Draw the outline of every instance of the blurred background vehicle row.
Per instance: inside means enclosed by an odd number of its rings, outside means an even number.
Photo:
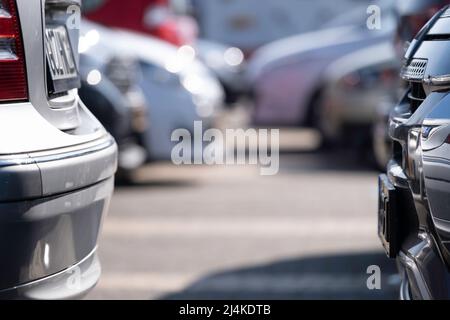
[[[390,107],[399,97],[402,85],[398,77],[401,53],[406,43],[445,1],[415,1],[407,2],[392,0],[363,1],[345,0],[339,2],[339,6],[330,6],[327,1],[264,1],[263,5],[259,1],[143,0],[126,2],[115,0],[84,0],[83,36],[80,43],[83,86],[81,93],[84,101],[92,101],[98,93],[106,107],[94,107],[101,110],[92,110],[116,137],[122,150],[118,170],[126,175],[144,163],[153,160],[169,160],[172,146],[170,135],[175,128],[192,129],[194,120],[205,120],[211,127],[223,110],[245,99],[250,120],[248,126],[285,127],[309,127],[321,133],[323,148],[357,147],[362,158],[367,157],[378,168],[385,167],[390,151],[385,125]],[[371,4],[380,7],[380,29],[367,28],[368,8]],[[298,14],[305,16],[299,20]]]
[[[413,206],[422,206],[422,230],[435,228],[447,260],[448,246],[446,181],[448,154],[448,115],[443,92],[449,89],[445,67],[439,66],[445,56],[448,37],[447,26],[442,20],[428,36],[432,39],[419,50],[420,29],[450,0],[314,0],[0,0],[0,100],[5,117],[0,117],[0,129],[5,136],[0,161],[3,177],[2,209],[12,214],[1,217],[0,229],[2,266],[0,295],[32,297],[78,297],[91,290],[101,275],[96,242],[104,221],[106,236],[99,247],[106,272],[100,288],[124,298],[131,291],[152,292],[152,297],[250,298],[307,297],[391,297],[400,280],[389,264],[383,282],[388,292],[366,290],[366,266],[390,263],[379,252],[374,214],[379,195],[376,189],[376,171],[385,171],[387,166],[402,176],[405,169],[413,201],[408,202],[409,215]],[[254,166],[175,166],[171,161],[175,129],[185,129],[183,139],[203,133],[195,130],[195,123],[201,120],[203,129],[280,128],[280,173],[272,177],[260,177]],[[68,275],[60,272],[80,266],[87,285],[74,290],[63,288]],[[409,122],[412,135],[392,141],[392,122]],[[425,75],[424,58],[431,60],[429,83],[399,75],[401,70]],[[71,25],[70,5],[82,6],[81,28]],[[430,261],[438,264],[437,291],[442,289],[438,278],[448,276],[436,255]],[[437,225],[430,224],[430,212],[445,222]],[[428,96],[438,98],[417,109]],[[114,174],[119,185],[113,198]],[[111,218],[104,219],[111,200]],[[432,81],[446,84],[436,90]],[[423,210],[430,199],[432,211]],[[432,171],[421,179],[423,169]]]
[[[158,167],[157,161],[169,161],[174,143],[171,139],[172,130],[183,128],[192,134],[194,121],[203,120],[203,129],[223,126],[224,119],[242,113],[246,116],[239,126],[290,129],[312,129],[319,138],[317,145],[320,151],[352,150],[351,160],[369,165],[375,170],[384,170],[393,152],[387,126],[389,115],[401,97],[407,84],[399,77],[403,57],[408,44],[430,18],[449,1],[443,0],[376,0],[372,1],[342,0],[335,6],[328,1],[190,0],[139,0],[126,2],[118,0],[85,0],[80,43],[82,86],[80,95],[93,112],[115,137],[119,146],[119,177],[131,182],[135,172],[147,163]],[[368,28],[368,18],[379,13],[379,28]],[[311,135],[305,135],[295,143],[309,143],[314,140]],[[342,208],[351,207],[354,200],[342,197]],[[193,193],[192,203],[203,200],[202,195]],[[287,212],[293,208],[281,208]],[[208,210],[202,207],[196,211]]]

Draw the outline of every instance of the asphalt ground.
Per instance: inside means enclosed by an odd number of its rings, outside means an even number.
[[[136,175],[135,184],[117,187],[103,229],[99,250],[103,271],[100,282],[86,299],[397,299],[399,281],[393,261],[388,260],[382,251],[376,232],[377,174],[364,159],[350,151],[326,152],[316,150],[317,134],[306,130],[283,130],[281,136],[280,172],[274,176],[261,176],[258,166],[175,166],[169,163],[155,163],[142,168]],[[367,285],[367,268],[373,264],[381,268],[381,290],[368,290]]]

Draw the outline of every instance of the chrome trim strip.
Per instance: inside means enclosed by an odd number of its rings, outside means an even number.
[[[31,285],[37,285],[41,283],[49,280],[49,278],[53,277],[57,277],[66,274],[66,275],[70,275],[72,270],[78,268],[76,267],[91,259],[92,259],[95,254],[96,254],[98,249],[98,245],[96,245],[90,253],[76,264],[49,276],[44,278],[42,278],[18,285],[14,287],[0,290],[0,294],[2,294],[6,292],[19,289],[24,288]]]
[[[428,118],[429,119],[424,119],[422,125],[425,126],[443,126],[450,125],[450,120],[445,118],[436,118],[432,119]]]
[[[424,300],[431,300],[432,298],[428,287],[417,265],[413,259],[408,256],[403,252],[400,252],[399,255],[400,261],[404,264],[405,268],[409,269],[413,274],[419,290],[420,292],[421,298]]]
[[[35,164],[34,160],[29,157],[28,157],[21,155],[21,158],[3,159],[0,158],[0,168],[15,166],[26,165]]]
[[[62,160],[79,157],[94,153],[108,148],[114,145],[115,141],[111,138],[110,140],[99,145],[98,145],[88,148],[76,151],[67,152],[63,153],[37,157],[32,157],[35,163],[41,163],[55,161]]]
[[[84,156],[107,149],[115,144],[115,141],[110,135],[107,140],[89,147],[73,150],[62,152],[55,153],[50,152],[47,154],[41,152],[37,153],[25,154],[13,156],[15,155],[0,157],[0,168],[5,167],[24,165],[35,164],[69,159]]]
[[[409,283],[407,279],[405,278],[404,278],[401,283],[400,288],[400,300],[405,301],[410,301],[412,300],[410,295],[409,288]]]
[[[448,89],[450,88],[450,74],[446,74],[448,75],[428,76],[428,78],[423,78],[422,82],[425,86],[429,86],[431,90],[432,91],[436,91]]]
[[[391,160],[388,164],[387,175],[389,178],[390,182],[394,184],[394,186],[400,188],[405,189],[409,188],[408,180],[405,174],[403,169],[395,160]]]

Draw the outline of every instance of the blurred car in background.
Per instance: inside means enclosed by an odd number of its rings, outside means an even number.
[[[146,33],[171,43],[178,46],[193,43],[197,36],[197,24],[192,18],[186,15],[176,14],[172,8],[172,0],[135,0],[131,1],[115,0],[83,0],[83,11],[85,16],[92,21],[107,26],[127,29],[142,33]]]
[[[390,41],[393,37],[396,24],[396,15],[392,0],[377,2],[381,10],[381,29],[369,30],[367,26],[367,5],[363,5],[329,23],[326,29],[299,35],[280,40],[267,45],[258,50],[248,64],[246,78],[255,101],[255,106],[252,119],[255,125],[300,126],[313,125],[313,111],[322,93],[324,82],[324,74],[328,67],[339,58],[362,49]]]
[[[114,185],[114,175],[117,165],[117,147],[113,139],[80,100],[77,90],[80,84],[78,69],[78,29],[65,27],[72,15],[67,9],[69,5],[79,7],[81,1],[2,0],[0,4],[0,98],[1,105],[0,132],[3,138],[0,147],[0,298],[40,299],[59,299],[80,297],[87,293],[96,283],[100,276],[100,265],[97,255],[97,242],[102,222],[108,208]]]
[[[244,56],[240,49],[224,45],[213,41],[197,39],[196,22],[189,16],[190,10],[189,2],[185,0],[141,0],[137,2],[126,2],[119,0],[87,0],[84,13],[87,18],[102,25],[150,35],[178,46],[191,46],[187,50],[195,50],[196,57],[202,61],[219,79],[226,93],[226,102],[232,103],[236,101],[241,94],[245,92],[242,76],[244,65]],[[189,35],[184,34],[190,29]],[[126,14],[121,13],[125,10]]]
[[[195,121],[202,121],[202,129],[206,130],[213,126],[224,105],[225,94],[219,81],[204,64],[196,58],[195,51],[191,46],[176,47],[160,40],[126,31],[120,31],[118,35],[125,40],[120,41],[121,52],[129,52],[135,54],[140,64],[142,75],[141,87],[143,88],[149,107],[150,128],[147,136],[149,155],[149,160],[170,160],[173,147],[177,142],[171,141],[171,135],[175,129],[186,129],[193,137]]]
[[[356,6],[363,6],[365,11],[368,5],[368,1],[354,0],[340,0],[338,5],[330,5],[329,0],[286,0],[282,1],[276,0],[248,0],[244,1],[236,0],[225,1],[217,0],[190,0],[191,13],[199,23],[199,34],[201,38],[239,48],[249,55],[261,46],[282,38],[305,32],[322,28],[327,22],[339,15],[347,12]]]
[[[450,7],[447,6],[432,18],[411,43],[405,55],[401,76],[409,84],[405,95],[391,113],[389,124],[389,133],[394,145],[392,158],[388,165],[387,174],[379,175],[379,222],[378,233],[389,257],[396,258],[402,276],[401,299],[450,299],[450,240],[449,231],[450,217],[448,208],[450,207],[450,94],[450,67],[447,57],[450,50]]]
[[[351,146],[356,147],[362,152],[369,150],[372,143],[373,127],[380,101],[393,100],[398,96],[398,76],[399,64],[392,42],[388,41],[353,52],[337,60],[324,72],[324,86],[320,97],[313,111],[314,121],[321,133],[325,143],[329,146]]]
[[[219,81],[196,57],[195,50],[190,46],[177,47],[167,42],[145,35],[117,29],[110,29],[94,23],[85,21],[85,29],[89,39],[86,43],[94,53],[99,43],[107,44],[112,53],[133,57],[137,62],[140,75],[139,85],[143,92],[148,109],[147,113],[149,126],[145,136],[144,143],[149,160],[170,160],[173,146],[177,143],[170,141],[173,130],[184,128],[193,134],[194,126],[194,121],[202,121],[205,130],[213,124],[224,103],[224,93]]]
[[[82,23],[79,51],[80,55],[80,64],[81,86],[79,93],[82,100],[90,110],[113,136],[118,144],[119,152],[118,171],[117,176],[118,180],[126,180],[130,179],[134,171],[147,161],[147,152],[144,141],[148,127],[148,106],[143,92],[140,86],[140,71],[137,61],[131,56],[125,56],[110,48],[110,44],[102,40],[87,23]],[[98,40],[95,50],[88,44]]]

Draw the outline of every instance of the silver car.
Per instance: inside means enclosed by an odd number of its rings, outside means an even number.
[[[3,138],[0,144],[0,297],[5,298],[53,299],[75,298],[83,295],[96,284],[100,274],[100,267],[96,252],[99,231],[112,194],[117,163],[117,149],[115,141],[80,101],[77,91],[79,84],[77,45],[79,29],[77,25],[80,0],[1,0],[0,6],[0,133]]]

